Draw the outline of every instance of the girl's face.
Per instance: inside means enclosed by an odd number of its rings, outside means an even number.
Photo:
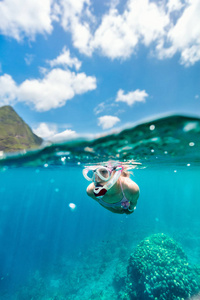
[[[96,183],[100,183],[102,181],[99,176],[95,173],[94,178]]]
[[[95,172],[95,183],[100,184],[103,186],[109,181],[103,181]],[[110,180],[112,178],[115,172],[114,170],[111,174]]]

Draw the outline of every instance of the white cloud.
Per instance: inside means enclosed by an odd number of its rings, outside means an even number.
[[[0,33],[14,38],[19,41],[26,37],[33,40],[37,34],[50,34],[53,29],[53,22],[57,22],[62,26],[64,30],[71,33],[73,45],[83,54],[91,56],[95,50],[107,57],[114,59],[126,59],[137,52],[140,45],[144,45],[150,47],[150,51],[160,59],[170,58],[179,52],[180,56],[180,63],[186,66],[191,66],[200,60],[200,0],[170,0],[166,1],[144,0],[128,0],[123,5],[124,9],[121,13],[118,9],[119,0],[110,0],[108,11],[101,16],[95,17],[92,9],[92,1],[88,0],[78,0],[74,1],[70,0],[25,0],[2,0],[0,3]],[[70,57],[70,54],[65,48],[62,54],[56,59],[51,61],[52,66],[72,66],[79,70],[80,66],[79,61]]]
[[[111,8],[109,9],[114,9],[115,8],[120,4],[120,0],[110,0],[110,2],[106,5],[109,7]]]
[[[25,36],[29,37],[33,40],[36,34],[40,34],[51,33],[52,29],[53,29],[52,25],[51,14],[51,0],[25,0],[27,1],[21,0],[4,0],[0,2],[0,32],[5,35],[12,37],[19,41]]]
[[[171,57],[179,52],[181,56],[180,63],[189,66],[200,60],[200,23],[199,19],[200,11],[200,0],[169,0],[165,2],[160,1],[140,0],[128,0],[124,7],[124,10],[121,14],[117,8],[118,1],[111,1],[110,9],[102,17],[98,27],[91,13],[91,5],[89,0],[81,0],[74,2],[67,0],[60,0],[61,11],[62,11],[60,18],[64,29],[70,31],[72,35],[73,44],[82,54],[91,55],[94,51],[98,51],[103,55],[113,59],[127,59],[138,50],[139,45],[142,44],[147,47],[151,47],[150,52],[155,54],[160,59]],[[92,21],[88,20],[90,14]]]
[[[194,45],[182,51],[181,56],[181,64],[186,65],[184,66],[188,67],[195,64],[196,62],[200,60],[200,41],[198,45]]]
[[[199,17],[200,13],[200,0],[191,0],[187,1],[187,5],[181,16],[178,19],[175,25],[171,26],[170,30],[167,32],[166,37],[163,41],[158,47],[159,54],[161,58],[172,57],[175,53],[180,52],[181,56],[181,61],[180,59],[181,64],[187,66],[191,66],[196,62],[200,60],[200,21]],[[170,46],[165,48],[165,40]]]
[[[159,6],[154,3],[147,0],[142,0],[138,1],[134,0],[129,0],[124,13],[120,14],[117,9],[111,9],[108,14],[104,15],[102,19],[102,22],[99,27],[95,32],[94,39],[91,43],[92,47],[95,48],[100,49],[103,54],[113,59],[118,58],[127,59],[135,50],[140,41],[148,47],[151,43],[162,37],[165,31],[165,27],[170,23],[168,17],[164,11],[162,6]]]
[[[94,110],[95,115],[96,115],[104,111],[106,106],[104,102],[103,102],[99,104],[98,105]]]
[[[98,120],[98,126],[102,126],[103,129],[109,129],[113,127],[116,123],[120,122],[120,119],[119,118],[115,116],[105,115],[106,116],[99,117]]]
[[[15,102],[17,91],[17,86],[16,84],[10,75],[6,74],[2,75],[4,76],[0,76],[0,106],[7,105],[13,105]]]
[[[60,133],[58,133],[53,136],[48,138],[48,140],[55,143],[59,142],[63,142],[64,141],[73,139],[78,137],[78,134],[74,131],[70,129],[68,129]]]
[[[111,2],[109,11],[102,16],[102,20],[99,26],[96,26],[97,22],[91,11],[91,5],[90,0],[79,0],[75,1],[65,0],[59,0],[60,9],[58,14],[64,30],[71,32],[72,36],[73,44],[80,52],[90,56],[95,50],[99,50],[104,55],[113,59],[118,58],[128,58],[135,50],[140,41],[147,46],[158,39],[164,34],[165,28],[169,23],[169,19],[164,10],[163,5],[159,5],[149,0],[129,0],[122,15],[117,9],[118,1],[113,1]]]
[[[77,94],[82,94],[88,91],[96,89],[96,78],[94,77],[88,76],[84,73],[80,73],[76,74],[73,72],[68,71],[70,70],[53,69],[41,80],[27,80],[22,83],[19,88],[18,93],[18,99],[31,105],[34,105],[34,108],[38,111],[47,111],[53,108],[61,107],[65,105],[66,101],[71,99]]]
[[[74,1],[68,0],[59,0],[59,4],[60,8],[59,15],[61,22],[61,24],[65,31],[70,31],[72,34],[72,38],[74,46],[79,49],[80,52],[88,55],[92,55],[92,50],[90,45],[90,41],[92,37],[90,30],[90,26],[95,20],[95,19],[90,10],[90,0],[78,0]]]
[[[15,101],[20,102],[24,102],[29,105],[33,107],[36,111],[47,111],[53,108],[61,107],[65,105],[66,101],[72,99],[75,95],[80,94],[96,89],[96,77],[88,76],[84,73],[75,73],[68,70],[64,70],[57,68],[45,74],[43,79],[36,79],[26,80],[21,84],[17,86],[11,76],[6,74],[0,77],[0,92],[0,98],[2,103],[11,104]]]
[[[37,128],[33,128],[33,132],[40,137],[41,137],[46,140],[52,142],[60,142],[72,139],[78,137],[78,134],[74,131],[70,129],[66,129],[65,131],[58,133],[58,126],[57,124],[41,122]]]
[[[62,17],[64,29],[71,31],[74,46],[81,52],[87,55],[91,55],[96,49],[103,55],[113,59],[121,58],[126,59],[136,52],[140,44],[151,47],[151,51],[161,59],[172,57],[178,51],[181,55],[180,63],[189,66],[200,60],[200,23],[199,19],[200,11],[200,0],[187,0],[183,1],[177,0],[170,0],[167,2],[144,0],[128,0],[122,13],[117,10],[118,1],[112,1],[108,12],[103,15],[100,25],[94,29],[95,22],[88,20],[86,11],[90,11],[90,2],[86,0],[79,0],[77,6],[69,6],[69,0],[62,6],[65,7]]]
[[[93,38],[91,33],[89,24],[87,22],[81,23],[80,22],[77,18],[76,20],[74,20],[71,28],[72,32],[72,38],[74,47],[78,48],[80,52],[88,56],[91,56],[93,51],[93,49],[91,45],[91,42]]]
[[[180,0],[169,0],[167,4],[169,14],[170,12],[171,14],[171,12],[180,10],[184,5],[183,4]]]
[[[126,21],[123,16],[119,15],[116,9],[112,9],[109,14],[103,17],[102,23],[95,33],[94,39],[92,43],[93,48],[100,49],[102,54],[109,57],[113,59],[116,58],[126,58],[130,56],[134,48],[138,42],[138,37],[136,33],[131,31]]]
[[[34,55],[32,54],[26,54],[25,58],[24,59],[26,63],[28,66],[31,65],[32,61],[33,63]]]
[[[54,136],[57,132],[57,127],[54,123],[54,125],[49,125],[46,123],[42,122],[42,124],[41,122],[37,128],[33,128],[33,132],[40,137],[44,139],[48,139],[49,137]]]
[[[72,58],[70,54],[70,51],[65,48],[67,47],[64,47],[61,54],[56,58],[52,60],[48,60],[47,62],[49,63],[51,67],[59,66],[70,67],[70,68],[75,67],[76,70],[79,70],[82,64],[76,57]]]
[[[80,19],[84,13],[85,15],[90,5],[90,0],[78,0],[74,1],[68,0],[59,0],[58,2],[59,8],[60,6],[59,13],[59,14],[61,18],[61,22],[64,29],[66,30],[70,29],[70,27],[74,20],[76,18]]]
[[[108,112],[107,113],[113,110],[113,106],[115,108],[119,106],[120,105],[114,102],[113,104],[113,99],[111,98],[109,99],[104,102],[99,103],[94,109],[94,114],[97,115],[103,112],[104,111]]]
[[[195,40],[199,38],[200,28],[199,16],[200,10],[200,4],[199,0],[191,0],[189,5],[184,11],[182,15],[178,20],[176,24],[168,33],[168,37],[171,42],[176,49],[182,49],[195,42]]]
[[[131,106],[136,102],[145,102],[148,95],[145,90],[140,90],[138,89],[134,91],[130,92],[126,94],[123,93],[125,92],[121,89],[120,89],[117,94],[117,96],[115,101],[118,102],[120,101],[123,102],[127,103],[130,107]]]

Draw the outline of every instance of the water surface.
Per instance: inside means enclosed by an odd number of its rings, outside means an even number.
[[[113,284],[113,277],[117,270],[119,263],[127,264],[130,254],[139,242],[150,234],[162,232],[170,236],[181,245],[187,255],[191,265],[200,265],[200,183],[200,119],[181,116],[172,116],[166,118],[155,120],[112,134],[93,140],[81,139],[55,145],[49,145],[36,151],[12,155],[2,156],[0,162],[0,246],[0,294],[1,299],[117,299],[119,292]],[[120,215],[111,213],[87,196],[85,191],[88,183],[82,176],[82,170],[85,165],[108,161],[119,161],[129,164],[135,162],[142,163],[133,170],[131,177],[140,187],[140,195],[136,211],[131,215]],[[68,205],[73,202],[77,207],[73,210]]]

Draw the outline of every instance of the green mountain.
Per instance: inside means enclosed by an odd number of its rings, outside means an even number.
[[[10,152],[23,150],[24,149],[31,149],[36,148],[40,146],[43,140],[32,132],[31,128],[23,121],[11,106],[2,106],[4,107],[0,107],[0,151]]]

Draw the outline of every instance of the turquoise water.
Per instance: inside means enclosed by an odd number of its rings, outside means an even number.
[[[200,138],[200,119],[173,116],[172,117],[156,120],[130,128],[119,133],[103,137],[92,141],[84,140],[78,140],[59,145],[52,145],[38,151],[5,157],[0,160],[1,167],[0,176],[0,282],[0,299],[123,299],[121,289],[125,282],[115,281],[120,265],[124,266],[125,273],[130,255],[141,240],[155,233],[164,233],[173,238],[183,249],[191,266],[200,266]],[[109,212],[86,195],[87,182],[82,175],[82,170],[85,164],[96,163],[110,159],[119,160],[129,164],[131,159],[143,164],[136,167],[131,178],[140,186],[140,195],[136,211],[131,215],[120,215]],[[73,202],[77,207],[72,210],[68,205]]]

